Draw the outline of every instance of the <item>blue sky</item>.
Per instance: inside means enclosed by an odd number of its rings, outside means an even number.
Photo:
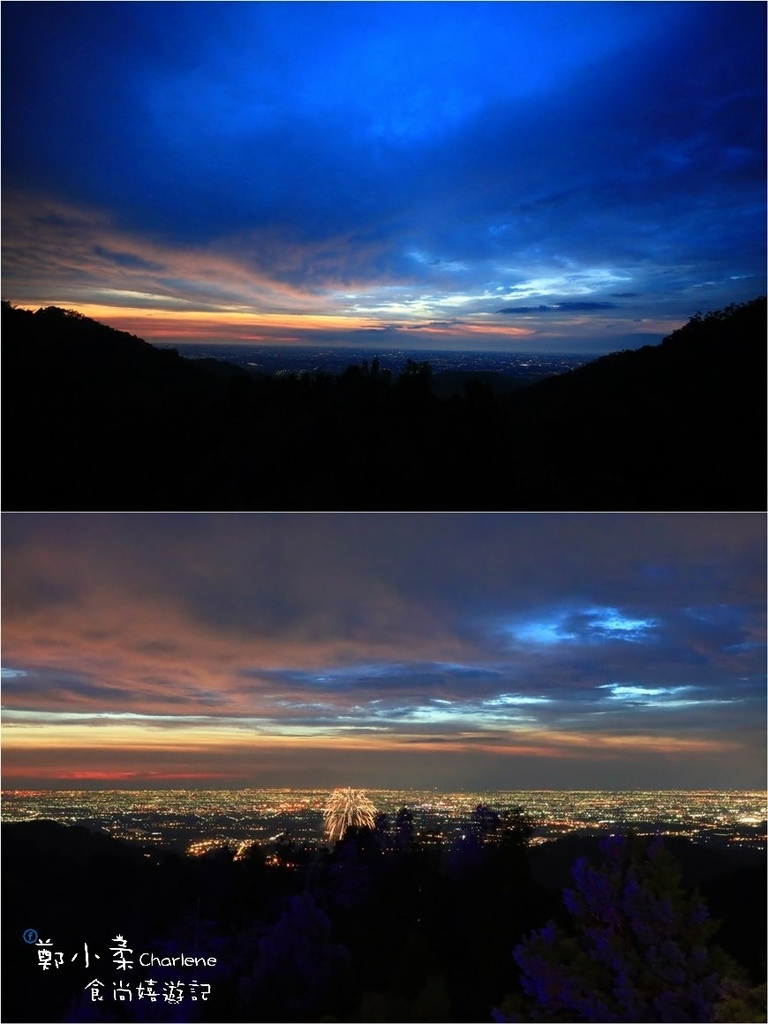
[[[694,314],[765,292],[765,5],[758,3],[12,3],[3,5],[4,297],[20,304],[69,306],[148,339],[601,352],[655,342]]]
[[[474,788],[761,788],[765,781],[765,516],[752,514],[224,515],[4,515],[2,536],[4,585],[3,766],[5,788],[88,785],[331,786]]]

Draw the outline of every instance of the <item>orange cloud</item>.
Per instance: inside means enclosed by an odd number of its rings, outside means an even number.
[[[539,786],[562,785],[567,765],[609,764],[629,773],[656,772],[660,756],[670,768],[697,762],[711,766],[730,763],[738,744],[673,737],[660,742],[656,737],[606,737],[595,754],[595,737],[583,735],[576,739],[562,734],[518,738],[513,744],[479,743],[458,739],[435,743],[433,736],[415,740],[352,737],[298,738],[255,737],[246,742],[187,742],[177,737],[174,746],[166,743],[166,736],[146,737],[140,742],[118,742],[111,729],[99,729],[101,740],[82,746],[80,732],[74,746],[62,741],[37,747],[35,737],[6,745],[3,767],[5,789],[98,783],[119,787],[189,786],[203,788],[281,785],[320,786],[354,777],[364,785],[412,786],[413,778],[428,778],[455,787],[475,771],[489,772],[496,781],[508,772],[531,771]]]
[[[262,749],[288,749],[338,752],[345,749],[394,752],[399,749],[435,751],[436,744],[446,754],[481,750],[506,757],[527,756],[600,760],[634,756],[728,754],[742,749],[743,745],[737,741],[694,736],[660,735],[616,735],[574,731],[518,728],[507,733],[477,731],[472,734],[423,734],[344,732],[336,728],[306,727],[244,720],[234,721],[213,719],[206,722],[166,723],[161,716],[139,722],[109,720],[95,716],[86,724],[59,724],[50,720],[40,725],[27,722],[6,724],[4,742],[5,754],[23,750],[50,751],[120,751],[124,753],[155,752],[181,756],[218,752],[250,759]]]
[[[278,332],[295,332],[284,336],[286,341],[299,340],[300,332],[342,331],[371,328],[371,322],[362,317],[339,315],[274,313],[236,311],[210,311],[159,309],[138,311],[134,308],[99,304],[79,303],[78,310],[88,317],[102,321],[108,320],[111,326],[134,333],[143,332],[148,338],[186,340],[215,337],[236,340],[273,343]]]
[[[455,325],[432,323],[442,299],[431,297],[433,311],[422,310],[417,299],[394,315],[382,315],[382,308],[362,309],[357,305],[357,293],[375,294],[380,288],[405,287],[409,282],[378,276],[376,280],[349,280],[349,267],[363,265],[376,254],[376,247],[342,236],[324,241],[300,243],[266,234],[255,237],[236,235],[202,245],[172,246],[118,227],[106,213],[44,197],[17,193],[6,198],[4,220],[5,297],[29,309],[52,305],[75,308],[83,314],[149,340],[249,342],[254,343],[311,343],[313,333],[323,331],[343,337],[349,331],[384,329],[400,321],[447,341],[470,337],[522,339],[536,333],[533,329],[499,320],[493,324],[470,314]],[[303,278],[303,287],[290,282]]]

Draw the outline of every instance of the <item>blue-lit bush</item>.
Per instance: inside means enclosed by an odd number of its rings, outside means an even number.
[[[583,857],[574,867],[574,888],[564,891],[564,901],[572,922],[568,932],[551,922],[515,947],[514,957],[521,971],[521,986],[529,1001],[525,1013],[530,1020],[609,1022],[710,1022],[721,991],[719,970],[709,944],[715,928],[704,903],[697,895],[683,891],[677,866],[659,839],[648,843],[634,836],[612,837],[601,844],[605,862],[595,868]],[[515,1019],[497,1012],[497,1020]]]

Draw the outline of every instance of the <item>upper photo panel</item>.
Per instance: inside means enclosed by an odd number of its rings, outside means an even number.
[[[766,4],[749,2],[388,2],[14,3],[2,8],[3,278],[4,510],[759,511],[765,510]]]

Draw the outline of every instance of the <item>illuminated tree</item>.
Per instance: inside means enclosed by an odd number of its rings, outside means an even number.
[[[348,959],[347,950],[335,938],[330,920],[308,892],[289,897],[279,920],[260,938],[252,973],[244,977],[240,985],[240,1020],[267,1021],[319,1021],[326,1006],[330,1006],[339,990],[339,981]]]
[[[325,807],[324,814],[327,838],[331,843],[341,839],[350,827],[361,827],[373,829],[375,825],[376,808],[363,790],[357,790],[347,787],[334,790],[330,795]]]
[[[574,868],[575,888],[564,891],[564,901],[573,923],[568,933],[551,922],[514,949],[524,991],[531,1001],[526,1014],[528,1020],[610,1022],[700,1022],[712,1020],[713,1007],[720,996],[720,961],[708,944],[715,928],[701,899],[682,890],[678,867],[659,839],[648,844],[632,835],[608,839],[603,846],[605,862],[595,868],[583,857]],[[496,1020],[509,1019],[497,1013]]]

